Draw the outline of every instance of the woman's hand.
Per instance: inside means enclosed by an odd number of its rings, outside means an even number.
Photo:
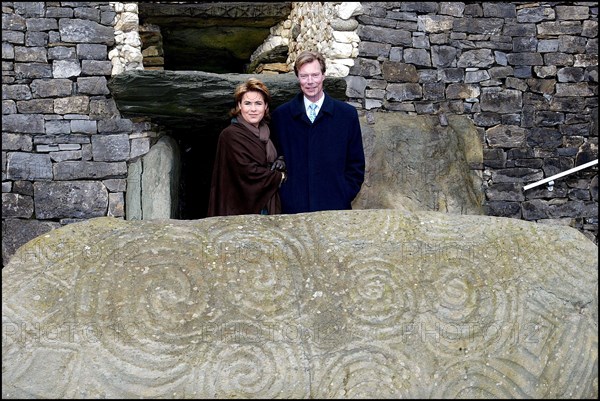
[[[286,171],[286,164],[283,156],[279,156],[273,163],[271,167],[271,170]]]

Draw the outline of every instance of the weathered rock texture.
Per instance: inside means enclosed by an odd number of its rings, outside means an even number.
[[[270,28],[285,20],[290,14],[292,7],[290,2],[265,3],[220,2],[181,4],[162,4],[155,2],[137,2],[142,25],[160,27],[161,43],[154,44],[159,48],[164,46],[168,57],[156,58],[144,51],[144,67],[166,63],[166,70],[198,70],[216,72],[243,72],[243,66],[248,63],[250,57],[269,35]],[[152,45],[150,35],[146,32],[139,34],[143,44]]]
[[[176,218],[179,183],[180,155],[177,144],[171,137],[165,136],[160,139],[156,145],[152,147],[148,153],[129,165],[129,171],[127,183],[128,187],[126,202],[128,219],[133,220]]]
[[[142,397],[187,398],[597,398],[598,259],[596,245],[575,229],[535,224],[515,219],[426,212],[410,213],[397,210],[368,210],[273,216],[240,216],[189,221],[125,221],[107,216],[69,225],[37,238],[21,247],[2,272],[3,340],[2,344],[3,398],[34,397],[63,398]]]
[[[482,146],[476,128],[470,120],[464,116],[449,116],[442,126],[438,116],[413,116],[390,113],[371,113],[365,117],[361,117],[361,128],[365,145],[366,165],[365,181],[360,192],[353,203],[353,208],[372,209],[394,209],[427,210],[466,214],[483,214],[484,193],[480,167],[483,162]]]
[[[149,116],[171,127],[179,125],[199,127],[229,121],[229,112],[235,105],[233,91],[237,85],[256,75],[248,74],[220,74],[198,71],[130,71],[113,77],[107,83],[119,109],[126,117]],[[292,73],[279,75],[264,75],[259,78],[268,86],[272,99],[270,106],[272,110],[294,96],[299,92],[298,78]],[[324,87],[331,96],[340,99],[345,99],[346,83],[344,79],[331,77],[324,82]]]

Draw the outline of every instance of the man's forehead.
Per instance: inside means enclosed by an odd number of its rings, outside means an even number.
[[[312,62],[306,63],[299,68],[299,71],[303,71],[310,72],[314,71],[319,72],[321,69],[320,62],[319,64],[318,60],[313,60]]]

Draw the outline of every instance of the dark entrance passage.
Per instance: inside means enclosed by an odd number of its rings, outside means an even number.
[[[211,133],[203,133],[187,131],[180,131],[170,135],[179,145],[181,161],[181,173],[179,184],[178,218],[186,220],[200,219],[206,217],[211,180],[212,173],[218,135],[222,129],[215,126]]]

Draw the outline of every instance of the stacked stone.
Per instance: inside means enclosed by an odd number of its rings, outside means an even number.
[[[277,51],[277,49],[282,49],[288,54],[290,31],[293,22],[288,18],[270,29],[270,34],[267,38],[253,53],[250,58],[251,63],[258,63],[264,54],[270,54]],[[287,64],[288,63],[261,63],[255,70],[256,73],[264,73],[272,71],[279,73],[286,73],[292,70]]]
[[[357,33],[358,23],[355,17],[361,14],[363,9],[361,3],[349,2],[297,2],[292,4],[292,10],[288,19],[272,28],[269,36],[262,45],[257,48],[250,58],[250,62],[280,46],[287,47],[288,57],[286,63],[274,63],[258,66],[256,73],[284,73],[292,71],[296,55],[304,50],[316,50],[322,52],[327,60],[327,75],[334,77],[347,77],[357,55],[360,39]],[[164,55],[162,49],[162,39],[159,28],[150,24],[140,27],[137,3],[124,3],[112,2],[116,14],[115,31],[115,45],[108,55],[113,64],[113,76],[125,71],[140,69],[153,70],[164,70]],[[146,38],[143,42],[140,38],[140,34]]]
[[[321,52],[327,60],[327,68],[326,75],[334,77],[346,77],[349,73],[350,69],[354,64],[354,60],[358,55],[358,46],[360,39],[357,34],[358,23],[354,16],[362,14],[362,3],[345,2],[341,3],[327,2],[298,2],[293,4],[289,18],[271,29],[270,35],[260,47],[252,55],[251,60],[279,46],[286,46],[288,50],[288,56],[285,69],[279,69],[279,73],[293,71],[293,65],[298,54],[304,50],[315,50]]]
[[[523,192],[523,186],[596,159],[598,142],[598,6],[592,2],[526,3],[382,2],[363,4],[363,14],[358,16],[359,55],[347,79],[349,101],[358,108],[399,112],[410,114],[466,114],[475,122],[484,144],[484,165],[480,167],[486,183],[487,214],[577,227],[597,242],[598,215],[597,167],[579,172],[556,181],[552,189],[544,185]]]
[[[157,25],[151,24],[145,24],[139,26],[140,39],[142,44],[141,49],[141,53],[143,57],[143,69],[148,70],[164,70],[164,53],[162,44],[163,40],[160,29]]]
[[[98,216],[124,217],[124,195],[126,191],[127,162],[147,152],[155,135],[151,123],[122,119],[107,87],[107,78],[115,71],[107,53],[115,43],[115,9],[107,2],[80,3],[35,2],[2,2],[3,111],[2,134],[2,229],[4,236],[2,246],[3,260],[27,240],[61,225]]]
[[[113,65],[112,75],[116,75],[126,71],[144,69],[144,56],[142,53],[142,42],[140,37],[140,33],[138,9],[137,3],[127,3],[111,2],[111,7],[115,10],[114,31],[114,46],[110,51],[108,56]]]

